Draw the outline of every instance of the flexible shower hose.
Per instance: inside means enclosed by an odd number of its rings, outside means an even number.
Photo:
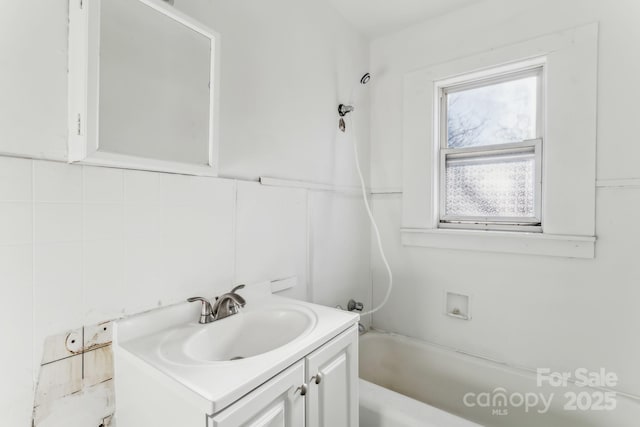
[[[393,286],[393,277],[392,272],[384,251],[380,234],[378,227],[371,210],[368,199],[365,182],[360,165],[356,134],[353,120],[349,117],[351,132],[351,138],[353,145],[354,155],[357,172],[360,180],[362,195],[366,211],[375,234],[380,255],[388,274],[388,285],[386,295],[380,304],[375,308],[360,314],[363,316],[375,313],[379,310],[388,302]]]

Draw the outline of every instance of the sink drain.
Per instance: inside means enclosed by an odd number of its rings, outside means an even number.
[[[238,356],[234,357],[228,360],[232,361],[244,359],[245,358],[241,356]]]

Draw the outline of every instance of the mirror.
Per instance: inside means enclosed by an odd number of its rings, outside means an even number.
[[[84,0],[70,11],[70,61],[70,104],[79,112],[70,115],[73,120],[69,148],[71,161],[120,167],[195,174],[216,175],[216,90],[216,36],[212,31],[159,0]],[[82,108],[83,97],[86,101],[86,108]]]

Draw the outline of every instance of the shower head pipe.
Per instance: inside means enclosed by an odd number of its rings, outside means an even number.
[[[346,130],[346,124],[344,118],[346,115],[354,111],[356,109],[351,105],[343,104],[339,104],[338,109],[338,113],[340,117],[339,123],[339,127],[340,131],[345,132]],[[360,80],[360,85],[366,85],[371,79],[371,73],[365,73]],[[353,96],[356,89],[355,85],[352,89],[350,99],[353,99]]]

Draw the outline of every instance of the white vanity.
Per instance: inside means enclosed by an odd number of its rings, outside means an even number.
[[[116,418],[118,427],[237,427],[241,426],[358,427],[358,379],[357,314],[271,295],[268,286],[257,285],[240,292],[248,303],[238,313],[208,324],[199,324],[200,305],[187,303],[155,310],[116,322],[114,332],[116,403]]]

